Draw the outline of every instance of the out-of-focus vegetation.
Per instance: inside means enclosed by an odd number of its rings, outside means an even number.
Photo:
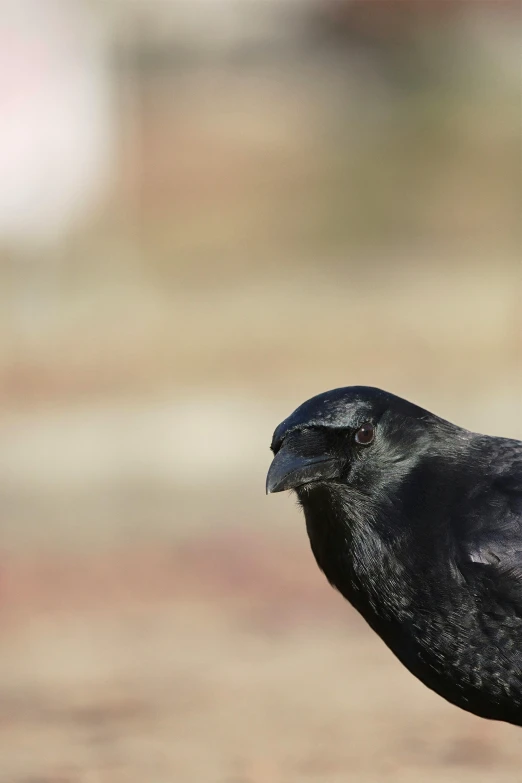
[[[60,240],[41,246],[31,244],[30,223],[20,242],[6,241],[0,258],[2,346],[0,356],[3,398],[51,396],[63,385],[64,393],[154,388],[166,378],[176,384],[249,380],[272,377],[271,364],[282,349],[286,363],[309,329],[320,338],[323,307],[334,286],[345,328],[328,332],[334,365],[343,366],[332,342],[344,353],[347,333],[361,325],[348,315],[354,290],[367,311],[365,350],[376,345],[371,330],[393,334],[397,320],[372,297],[400,280],[398,295],[408,296],[404,278],[414,287],[407,308],[445,308],[445,297],[432,301],[430,285],[454,288],[466,281],[452,329],[481,349],[484,338],[477,333],[487,304],[478,302],[472,288],[484,279],[493,292],[505,283],[512,292],[517,279],[521,190],[518,8],[513,3],[373,3],[271,3],[235,4],[212,17],[209,4],[111,4],[108,15],[98,6],[97,21],[104,29],[101,61],[112,99],[110,186],[90,216],[64,227]],[[289,308],[310,294],[312,318],[286,319],[276,304],[286,285],[293,291]],[[421,348],[444,343],[441,318],[434,316],[417,327],[415,339]],[[319,357],[311,350],[301,366],[315,369]],[[498,318],[502,344],[510,339]],[[322,301],[313,303],[319,279]],[[507,293],[505,318],[513,305]],[[457,325],[465,311],[465,330]]]

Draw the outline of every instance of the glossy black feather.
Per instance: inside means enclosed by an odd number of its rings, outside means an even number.
[[[349,600],[411,672],[447,700],[478,715],[522,726],[522,442],[471,433],[385,392],[365,387],[350,387],[319,395],[303,404],[275,430],[272,447],[276,455],[271,470],[273,477],[284,458],[294,472],[287,480],[299,495],[315,560],[330,582]],[[366,420],[375,423],[377,436],[371,446],[358,448],[353,435]],[[328,456],[328,475],[321,475],[321,465],[317,449]],[[309,470],[298,472],[301,463]]]

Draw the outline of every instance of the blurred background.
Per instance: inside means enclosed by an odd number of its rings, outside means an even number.
[[[410,676],[320,575],[309,549],[301,516],[291,497],[263,495],[272,430],[303,399],[338,385],[366,384],[382,386],[470,429],[522,438],[522,359],[520,3],[509,0],[0,0],[0,782],[9,783],[370,783],[377,781],[519,781],[522,757],[519,731],[476,719],[446,704]]]

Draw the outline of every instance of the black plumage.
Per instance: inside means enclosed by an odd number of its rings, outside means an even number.
[[[274,456],[267,478],[267,492],[295,489],[305,515],[308,534],[316,561],[331,583],[351,602],[399,659],[423,683],[457,706],[483,717],[522,725],[522,442],[469,432],[393,395],[368,387],[348,387],[321,394],[304,403],[275,429],[272,445]]]

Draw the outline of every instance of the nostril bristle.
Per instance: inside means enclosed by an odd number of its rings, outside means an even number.
[[[270,448],[274,455],[274,456],[277,454],[281,447],[283,441],[282,437],[272,441]]]

